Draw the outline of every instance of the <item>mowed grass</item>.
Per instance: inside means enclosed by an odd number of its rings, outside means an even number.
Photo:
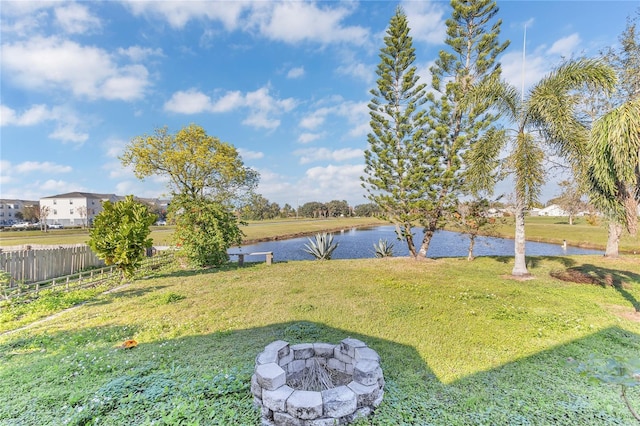
[[[511,258],[443,259],[419,262],[404,258],[286,262],[269,266],[262,264],[198,271],[165,271],[157,276],[139,280],[49,320],[0,337],[0,425],[120,424],[259,425],[259,413],[252,405],[249,383],[256,355],[270,342],[281,338],[292,343],[323,341],[336,343],[347,337],[359,338],[380,353],[386,382],[384,400],[373,417],[356,423],[362,425],[631,425],[635,422],[619,398],[619,389],[590,382],[575,371],[577,364],[590,356],[639,356],[640,345],[640,256],[627,256],[612,261],[598,256],[528,258],[535,279],[520,282],[509,278]],[[617,286],[566,283],[550,277],[550,271],[577,267]],[[117,347],[126,339],[136,339],[140,346],[126,351]],[[628,396],[639,407],[640,395],[636,387]]]
[[[277,236],[285,237],[303,233],[308,234],[317,232],[347,229],[354,227],[383,225],[387,223],[374,218],[341,218],[319,219],[301,219],[292,219],[268,221],[249,221],[247,226],[241,226],[246,241],[254,241]],[[6,246],[32,244],[54,245],[59,244],[71,244],[86,243],[89,238],[89,230],[76,228],[74,229],[50,230],[46,233],[38,230],[20,231],[13,231],[9,230],[0,232],[0,246]],[[174,230],[174,226],[151,226],[151,236],[155,246],[173,245],[172,236]]]

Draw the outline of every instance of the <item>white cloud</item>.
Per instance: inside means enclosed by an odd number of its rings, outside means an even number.
[[[163,57],[165,56],[161,48],[152,49],[139,46],[131,46],[127,48],[118,48],[117,53],[130,59],[135,62],[140,62],[150,57],[154,56]]]
[[[329,165],[325,167],[314,167],[307,170],[302,185],[306,190],[304,195],[312,202],[314,197],[316,201],[329,201],[333,199],[346,199],[354,203],[363,198],[364,191],[361,186],[360,177],[364,172],[364,165],[345,165],[339,166],[333,165]]]
[[[54,8],[54,14],[58,25],[67,33],[78,34],[90,32],[95,32],[101,28],[101,21],[95,16],[90,13],[88,8],[84,5],[76,3],[68,3],[63,6]]]
[[[252,6],[252,2],[242,1],[215,2],[209,1],[145,1],[129,0],[124,2],[135,16],[145,15],[146,16],[159,17],[167,21],[172,28],[181,29],[191,20],[200,19],[198,20],[207,19],[221,22],[227,30],[235,30],[240,24],[241,13]]]
[[[35,37],[29,40],[2,44],[2,60],[6,75],[10,75],[13,82],[30,90],[47,91],[51,89],[70,91],[73,95],[90,99],[115,99],[128,101],[141,98],[150,83],[148,70],[143,66],[138,64],[121,66],[114,62],[113,57],[105,50],[91,46],[83,46],[73,41],[54,37]]]
[[[267,169],[259,169],[261,178],[258,191],[271,202],[276,202],[282,206],[287,203],[295,208],[299,205],[313,201],[325,202],[337,199],[341,200],[346,199],[350,204],[355,205],[366,202],[364,198],[365,191],[360,184],[360,178],[364,170],[364,165],[331,165],[324,167],[316,167],[308,169],[302,178],[294,178],[277,173]]]
[[[271,39],[292,44],[305,41],[316,42],[321,44],[344,43],[363,45],[368,41],[369,30],[359,26],[343,26],[343,21],[352,13],[356,6],[346,3],[335,3],[341,6],[335,7],[331,4],[324,3],[322,8],[315,3],[297,2],[272,2],[258,3],[250,18],[251,23],[259,28],[261,34]]]
[[[215,102],[212,106],[212,112],[228,112],[245,105],[245,101],[244,97],[241,92],[237,91],[229,91]]]
[[[339,75],[344,75],[349,76],[370,86],[374,83],[376,75],[375,72],[375,66],[365,64],[361,62],[354,62],[345,64],[338,67],[336,71]]]
[[[367,43],[369,31],[363,27],[346,25],[342,22],[350,16],[357,6],[347,3],[322,3],[321,7],[317,3],[284,1],[276,2],[236,1],[230,2],[190,1],[185,2],[169,1],[136,1],[130,0],[125,3],[134,15],[138,16],[142,15],[164,19],[172,28],[183,29],[190,20],[207,20],[221,23],[227,31],[240,30],[252,33],[258,32],[267,38],[287,43],[316,42],[321,44],[342,43],[361,45]]]
[[[248,115],[241,123],[252,127],[270,129],[277,128],[280,124],[280,120],[274,117],[290,111],[298,104],[294,98],[279,99],[271,95],[269,88],[265,86],[255,91],[244,93],[237,91],[231,91],[226,93],[214,102],[209,96],[195,89],[191,89],[174,93],[169,101],[165,103],[164,107],[166,111],[184,114],[192,114],[208,112],[215,113],[229,112],[241,108],[248,109]]]
[[[330,160],[338,162],[358,158],[364,158],[364,150],[358,149],[345,148],[336,150],[330,150],[326,148],[309,148],[295,151],[293,155],[300,157],[299,164],[305,164],[318,161]]]
[[[303,144],[306,144],[319,139],[324,136],[325,133],[312,133],[306,132],[301,134],[300,134],[297,141]]]
[[[83,192],[87,190],[85,187],[81,186],[74,182],[68,182],[60,180],[49,179],[44,182],[36,182],[36,184],[41,193],[50,194],[57,194],[70,192],[77,191]]]
[[[13,125],[18,126],[33,126],[48,121],[52,121],[56,124],[54,130],[48,135],[50,138],[60,140],[64,142],[71,142],[80,143],[84,142],[89,138],[88,134],[78,129],[83,126],[82,120],[76,115],[76,113],[68,108],[59,106],[50,108],[45,105],[35,105],[20,114],[13,109],[5,105],[0,105],[0,125],[3,126]]]
[[[0,15],[0,27],[2,34],[8,34],[21,37],[28,36],[32,36],[38,32],[46,23],[49,17],[47,10],[52,6],[52,3],[31,1],[2,1],[2,12]]]
[[[326,101],[335,104],[331,106],[322,106],[301,119],[299,125],[302,129],[313,130],[325,125],[325,123],[331,115],[345,118],[351,126],[350,130],[347,132],[348,136],[357,137],[364,135],[368,132],[369,126],[369,115],[368,104],[364,102],[345,101],[341,98],[336,98]],[[308,136],[306,136],[306,142],[310,141]]]
[[[68,173],[72,171],[72,167],[68,166],[61,165],[49,162],[28,161],[16,165],[13,169],[18,173],[24,174],[29,173],[44,173],[49,174]]]
[[[0,105],[0,125],[3,126],[11,125],[20,126],[29,126],[38,124],[46,120],[53,118],[51,112],[46,105],[33,105],[32,107],[20,114],[11,108],[5,105]]]
[[[575,51],[576,47],[580,45],[581,39],[577,33],[574,33],[566,37],[560,39],[553,43],[553,45],[549,48],[548,53],[553,54],[559,55],[567,58],[572,56]]]
[[[440,44],[444,42],[446,35],[445,10],[442,6],[442,3],[422,1],[405,1],[402,2],[402,6],[407,16],[410,29],[410,34],[413,40],[424,42],[431,44]]]
[[[264,157],[264,153],[255,151],[248,150],[241,148],[237,148],[238,151],[243,160],[247,160],[260,159]]]
[[[169,101],[164,104],[164,108],[166,111],[184,114],[195,114],[214,110],[211,102],[211,98],[203,93],[198,91],[195,89],[190,89],[186,91],[179,91],[173,94]]]
[[[304,67],[300,66],[302,67],[295,67],[289,70],[287,74],[287,78],[292,79],[300,78],[300,77],[304,76],[305,72]]]

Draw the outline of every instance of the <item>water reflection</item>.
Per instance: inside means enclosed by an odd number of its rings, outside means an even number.
[[[394,243],[394,256],[408,256],[409,252],[404,241],[398,241],[393,226],[379,226],[370,228],[353,228],[334,233],[334,241],[340,246],[334,251],[332,259],[341,259],[370,258],[375,257],[373,246],[382,238]],[[232,248],[229,252],[253,252],[274,251],[274,261],[307,260],[314,259],[311,255],[303,251],[304,245],[308,243],[308,239],[304,237],[287,240],[272,241]],[[428,257],[432,258],[447,257],[467,257],[469,237],[463,234],[447,231],[437,231],[434,235],[428,251]],[[474,256],[514,256],[514,241],[510,239],[487,237],[477,237],[474,252]],[[603,251],[570,247],[563,248],[562,244],[552,244],[533,242],[526,242],[526,255],[541,255],[552,256],[586,254],[602,254]],[[421,228],[414,228],[414,240],[418,242],[422,240],[423,233]],[[263,261],[265,256],[247,256],[245,261]]]

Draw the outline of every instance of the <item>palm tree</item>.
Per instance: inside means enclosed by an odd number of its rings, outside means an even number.
[[[513,127],[488,134],[486,139],[474,147],[475,152],[469,157],[475,159],[470,165],[468,177],[472,181],[477,181],[487,187],[487,165],[492,163],[505,145],[511,144],[510,153],[506,161],[507,170],[515,176],[515,262],[512,272],[513,276],[527,276],[528,272],[525,259],[525,210],[537,200],[545,177],[543,162],[546,147],[554,154],[563,156],[574,169],[579,169],[585,158],[588,135],[588,128],[579,118],[577,113],[578,97],[574,96],[575,92],[585,86],[592,90],[612,90],[616,78],[612,69],[600,61],[583,59],[564,63],[542,79],[525,93],[520,94],[515,87],[503,81],[494,80],[475,89],[469,100],[472,105],[484,105],[487,101],[496,108],[503,119],[508,121]]]
[[[622,223],[633,236],[637,231],[638,213],[637,208],[640,201],[640,97],[625,103],[610,111],[595,122],[592,129],[589,147],[589,172],[592,200],[611,218],[609,236],[605,256],[615,257],[618,253],[618,243],[622,230]]]

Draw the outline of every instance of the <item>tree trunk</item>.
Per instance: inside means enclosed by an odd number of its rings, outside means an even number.
[[[519,195],[516,195],[515,218],[515,263],[512,271],[512,275],[517,276],[525,276],[529,275],[526,264],[525,251],[525,246],[526,242],[525,237],[524,202]]]
[[[605,257],[618,257],[619,253],[619,240],[622,233],[622,224],[617,223],[612,221],[613,222],[609,222],[608,239],[605,252]]]
[[[473,252],[475,241],[475,235],[471,234],[470,237],[470,242],[468,250],[468,255],[467,260],[469,261],[473,261],[474,259]]]
[[[415,248],[415,244],[414,244],[412,231],[410,225],[404,224],[401,229],[400,224],[395,224],[396,229],[396,233],[398,237],[402,237],[406,240],[408,248],[410,254],[414,259],[418,256]]]
[[[421,244],[420,249],[418,253],[418,257],[425,259],[427,256],[427,254],[430,243],[435,231],[431,228],[425,228],[424,231],[424,235],[423,240]]]

